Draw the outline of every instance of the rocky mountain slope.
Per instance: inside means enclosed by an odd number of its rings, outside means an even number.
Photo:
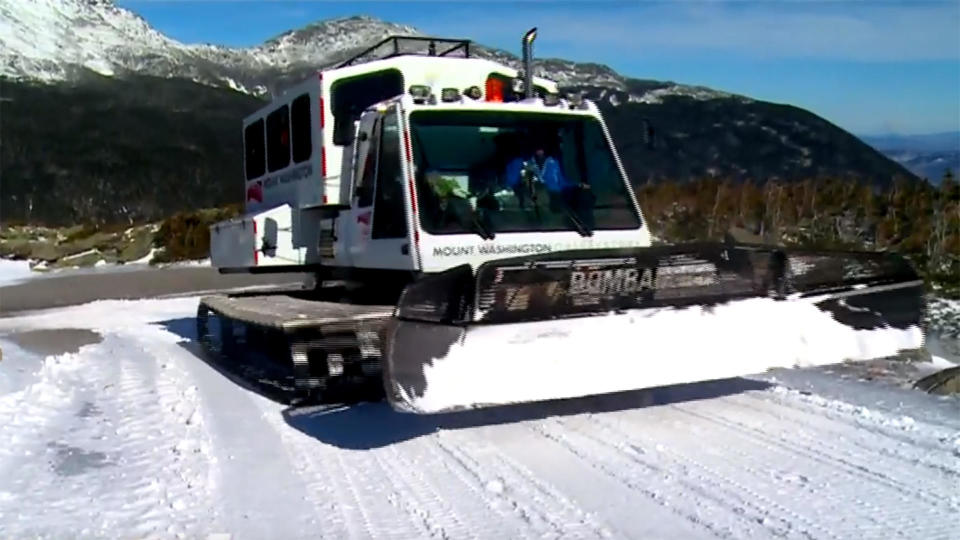
[[[0,164],[4,187],[0,193],[0,220],[27,220],[63,224],[86,220],[105,221],[157,219],[179,209],[235,202],[241,197],[240,119],[267,100],[271,91],[316,70],[337,64],[390,35],[422,35],[417,29],[361,16],[321,21],[280,35],[247,49],[181,43],[158,32],[140,17],[105,0],[0,0]],[[665,178],[686,179],[708,176],[796,179],[821,176],[855,176],[874,184],[888,184],[895,176],[913,176],[909,171],[836,126],[805,110],[689,85],[628,78],[598,64],[575,63],[559,59],[537,59],[536,73],[556,80],[567,91],[581,91],[600,102],[631,177],[637,183]],[[474,43],[470,53],[520,67],[517,55]],[[643,126],[654,127],[653,144],[644,144]]]
[[[5,83],[0,88],[4,98],[0,105],[0,161],[2,184],[0,191],[0,219],[62,225],[90,222],[127,222],[160,219],[178,210],[223,204],[242,197],[242,141],[239,119],[261,104],[257,98],[230,90],[207,87],[186,80],[141,76],[113,78],[92,75],[71,84]]]

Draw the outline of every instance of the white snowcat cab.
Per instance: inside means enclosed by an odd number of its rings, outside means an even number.
[[[601,247],[649,247],[649,232],[601,115],[592,103],[560,97],[554,82],[538,78],[522,79],[508,67],[483,59],[449,56],[450,51],[469,51],[468,43],[458,42],[438,56],[392,56],[356,66],[350,64],[318,75],[290,89],[244,121],[245,167],[245,215],[212,227],[212,264],[225,272],[316,272],[319,279],[384,279],[401,284],[417,274],[438,272],[463,264],[477,265],[498,257]],[[535,157],[538,144],[545,153],[542,160]]]
[[[598,107],[576,96],[560,97],[556,83],[532,76],[533,29],[523,37],[524,72],[469,54],[469,41],[395,37],[292,88],[244,120],[245,215],[211,227],[211,260],[223,272],[314,272],[319,286],[309,294],[221,295],[202,298],[198,311],[198,334],[208,354],[231,366],[251,351],[261,351],[287,370],[270,384],[289,401],[346,401],[385,396],[395,409],[420,413],[588,395],[746,375],[771,368],[871,358],[921,346],[922,282],[906,259],[890,253],[795,250],[729,242],[652,246],[647,225]],[[426,55],[403,50],[408,44],[427,44]],[[352,285],[344,292],[323,285],[337,282]],[[658,356],[616,354],[641,349]],[[388,53],[357,62],[386,47]]]

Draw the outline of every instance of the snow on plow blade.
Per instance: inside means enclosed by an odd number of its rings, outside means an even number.
[[[386,333],[383,361],[386,395],[392,406],[399,411],[425,413],[582,396],[756,374],[777,367],[798,367],[883,357],[924,346],[920,324],[923,308],[922,282],[905,258],[889,253],[792,250],[761,246],[721,244],[689,244],[651,248],[558,253],[484,263],[473,273],[467,265],[417,281],[406,289]]]

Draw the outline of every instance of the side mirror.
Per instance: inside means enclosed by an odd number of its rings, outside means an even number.
[[[335,116],[334,123],[333,143],[342,146],[346,146],[353,143],[355,134],[354,131],[355,127],[352,115],[345,114]]]

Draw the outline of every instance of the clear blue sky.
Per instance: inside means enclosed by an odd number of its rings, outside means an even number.
[[[186,43],[206,42],[239,47],[252,46],[281,33],[326,18],[363,14],[415,27],[431,35],[464,38],[519,53],[520,35],[531,26],[539,27],[535,55],[603,63],[627,76],[695,84],[806,108],[856,134],[897,133],[905,134],[960,130],[960,0],[931,1],[773,0],[764,2],[679,0],[620,2],[591,1],[571,2],[437,2],[334,2],[117,0],[118,4],[137,13],[166,35]]]

